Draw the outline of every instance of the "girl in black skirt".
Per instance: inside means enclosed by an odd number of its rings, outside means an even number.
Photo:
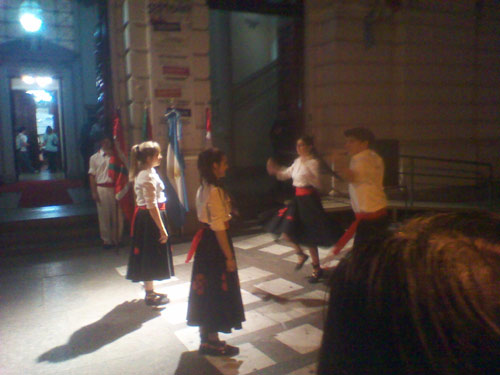
[[[245,320],[234,250],[231,239],[228,234],[228,223],[231,218],[231,205],[227,194],[220,185],[219,179],[225,176],[228,166],[226,157],[223,152],[217,149],[209,149],[200,153],[198,160],[198,167],[201,178],[201,185],[197,192],[196,200],[197,214],[201,227],[195,236],[188,257],[188,262],[194,254],[194,263],[192,271],[191,285],[188,303],[187,324],[191,326],[199,326],[201,342],[199,353],[203,354],[223,356],[233,356],[239,354],[239,349],[219,340],[218,332],[230,333],[232,329],[242,329],[241,323]]]
[[[318,246],[328,247],[333,245],[344,232],[338,223],[330,221],[323,209],[318,191],[320,187],[320,161],[315,152],[312,137],[304,136],[297,141],[297,152],[299,156],[290,167],[286,168],[278,165],[273,159],[269,159],[267,165],[268,174],[276,176],[280,180],[292,179],[296,192],[294,199],[277,213],[265,226],[266,231],[282,236],[292,244],[298,256],[298,262],[295,269],[300,270],[309,257],[304,252],[301,245],[307,246],[312,259],[313,273],[309,280],[312,284],[318,282],[323,275],[323,271],[320,266],[318,251]]]
[[[145,301],[147,305],[156,306],[163,305],[169,302],[167,295],[154,292],[153,280],[160,280],[169,279],[174,274],[172,254],[166,229],[166,219],[164,185],[155,169],[159,165],[162,158],[160,146],[157,142],[147,141],[132,147],[129,179],[134,182],[134,188],[136,199],[136,207],[132,224],[132,246],[126,278],[135,282],[143,281],[146,292]]]

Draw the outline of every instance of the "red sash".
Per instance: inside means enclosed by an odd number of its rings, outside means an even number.
[[[136,217],[139,210],[146,210],[147,208],[147,206],[146,205],[138,206],[136,204],[131,222],[131,236],[133,236]],[[164,202],[162,203],[158,203],[158,208],[160,211],[164,211],[166,208],[166,203]]]
[[[316,189],[312,187],[295,187],[295,195],[298,196],[302,196],[311,195],[316,193]]]
[[[190,261],[193,257],[198,247],[202,237],[203,233],[206,229],[209,229],[209,225],[205,223],[202,223],[203,225],[196,233],[192,241],[191,246],[186,258],[185,263],[189,263]],[[225,222],[226,231],[229,227],[229,222]]]
[[[361,220],[374,220],[382,217],[388,214],[386,208],[384,208],[377,211],[368,213],[355,213],[356,219],[350,226],[343,235],[338,241],[333,249],[333,254],[336,255],[343,249],[346,244],[354,235],[359,224]]]

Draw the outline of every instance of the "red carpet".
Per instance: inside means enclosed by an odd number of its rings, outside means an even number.
[[[74,188],[82,186],[82,182],[79,180],[68,180],[22,181],[16,183],[0,186],[0,193],[5,192],[21,192],[21,198],[19,204],[19,208],[44,207],[42,206],[63,205],[72,204],[73,202],[67,190],[69,188]]]

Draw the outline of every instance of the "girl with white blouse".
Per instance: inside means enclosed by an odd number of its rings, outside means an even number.
[[[132,147],[129,180],[134,182],[134,190],[136,198],[136,208],[131,225],[132,245],[126,278],[135,282],[143,281],[146,292],[145,301],[147,305],[156,306],[163,305],[170,302],[166,294],[156,293],[154,289],[153,280],[161,280],[168,279],[174,275],[173,260],[167,230],[167,219],[165,207],[167,199],[164,192],[164,185],[154,167],[159,166],[162,158],[160,146],[157,142],[147,141]]]
[[[209,149],[200,153],[198,160],[198,167],[201,178],[201,185],[197,192],[196,202],[197,214],[201,227],[195,236],[188,257],[188,262],[194,254],[194,260],[188,304],[187,324],[191,326],[199,326],[201,343],[199,349],[199,355],[232,356],[239,354],[239,348],[227,344],[219,339],[218,332],[231,333],[232,329],[242,329],[241,324],[245,319],[234,249],[228,232],[231,215],[231,202],[225,190],[221,187],[220,180],[225,174],[228,167],[226,155],[219,149]]]
[[[277,164],[272,158],[267,161],[267,169],[269,174],[275,176],[279,180],[292,179],[295,190],[295,195],[291,202],[281,209],[265,226],[266,231],[282,236],[291,243],[298,256],[298,262],[295,269],[300,270],[309,257],[304,253],[301,244],[308,248],[312,260],[313,272],[309,281],[316,284],[323,276],[318,253],[318,246],[330,247],[339,239],[343,232],[339,224],[329,219],[323,209],[319,193],[321,188],[320,177],[320,161],[315,152],[312,137],[304,136],[298,139],[296,146],[298,156],[290,167],[283,167]]]

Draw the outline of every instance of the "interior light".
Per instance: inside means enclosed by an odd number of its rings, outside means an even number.
[[[35,83],[35,78],[33,76],[27,75],[23,75],[21,78],[24,83],[29,84],[30,84],[30,85]]]
[[[26,0],[21,4],[19,12],[19,19],[22,26],[26,31],[31,32],[35,32],[39,31],[42,25],[41,11],[40,7],[36,1],[32,0]]]
[[[51,94],[48,92],[44,90],[29,90],[25,93],[32,95],[34,98],[36,103],[41,101],[46,102],[51,102],[53,98]]]
[[[46,76],[40,76],[35,78],[36,82],[40,87],[44,87],[51,84],[53,81],[54,80],[50,77]]]

